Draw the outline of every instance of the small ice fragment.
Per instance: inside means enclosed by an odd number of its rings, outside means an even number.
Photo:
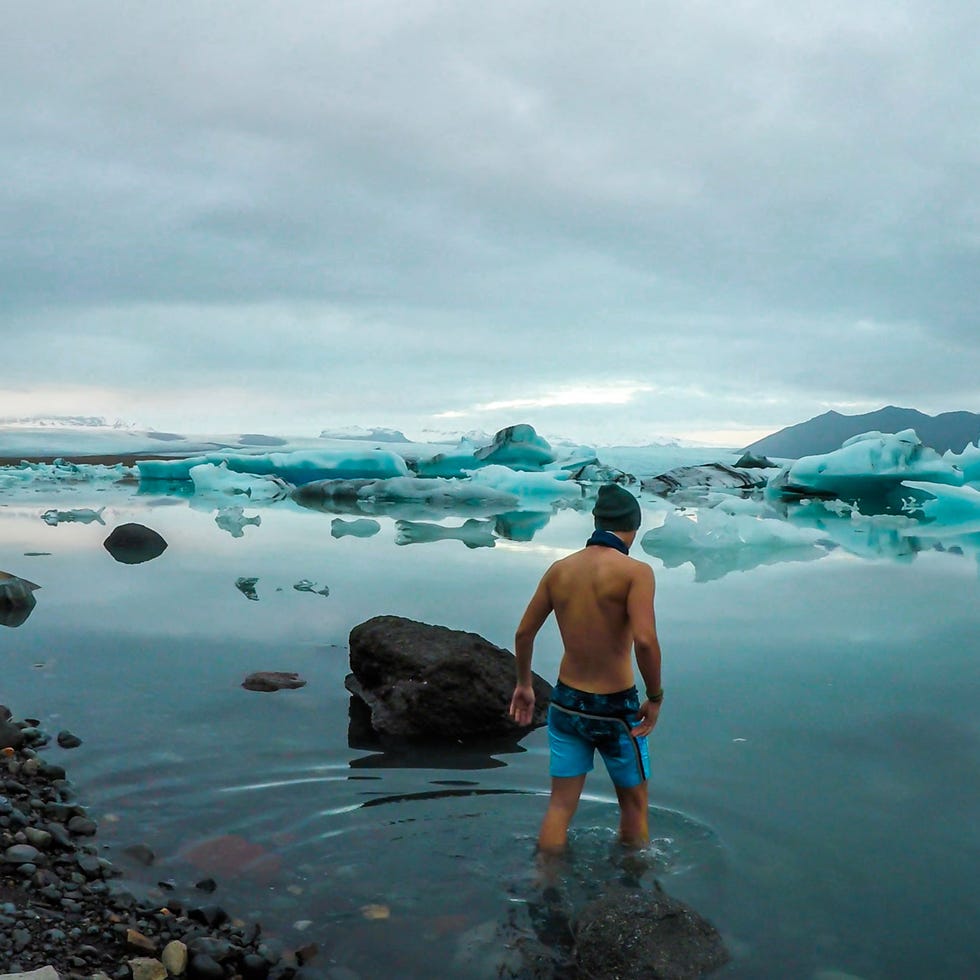
[[[239,577],[235,582],[236,588],[248,599],[255,601],[259,600],[255,587],[258,581],[258,577]]]

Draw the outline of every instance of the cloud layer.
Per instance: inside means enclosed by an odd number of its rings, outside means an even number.
[[[457,3],[357,2],[144,6],[44,2],[21,9],[6,27],[0,82],[4,137],[0,146],[0,340],[15,353],[0,415],[73,397],[72,411],[117,413],[155,424],[301,425],[312,430],[338,422],[426,424],[443,414],[490,429],[525,410],[539,428],[591,435],[776,428],[830,407],[859,411],[892,401],[930,411],[975,407],[978,385],[976,276],[980,257],[978,7],[967,3],[639,3]],[[570,402],[569,391],[621,392]]]

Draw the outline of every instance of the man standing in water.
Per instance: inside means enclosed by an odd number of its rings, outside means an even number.
[[[510,716],[520,725],[530,724],[535,698],[530,680],[534,638],[550,614],[554,611],[564,650],[548,713],[552,786],[549,804],[539,833],[538,846],[542,854],[560,854],[567,842],[567,830],[577,807],[587,773],[593,769],[594,749],[598,749],[614,784],[621,811],[620,840],[629,846],[643,846],[649,840],[647,823],[649,759],[646,737],[657,722],[663,695],[661,684],[661,654],[654,618],[654,575],[650,565],[627,556],[640,524],[640,506],[633,494],[614,484],[601,486],[593,512],[596,530],[584,548],[554,563],[543,576],[518,626],[515,639],[517,682],[510,705]],[[641,704],[634,681],[631,647],[647,694]]]

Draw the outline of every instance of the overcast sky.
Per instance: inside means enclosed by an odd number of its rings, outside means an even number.
[[[187,431],[263,431],[305,435],[347,424],[490,431],[516,421],[585,441],[636,441],[666,435],[738,444],[832,408],[850,414],[895,404],[930,412],[980,408],[980,7],[975,0],[848,2],[659,2],[353,0],[146,3],[36,1],[5,4],[0,49],[0,335],[3,353],[0,415],[89,413]]]

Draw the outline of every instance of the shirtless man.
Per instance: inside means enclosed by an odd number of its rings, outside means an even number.
[[[515,639],[517,679],[509,714],[520,726],[530,724],[535,698],[530,680],[534,638],[550,614],[554,612],[565,649],[548,713],[552,784],[549,805],[539,833],[538,848],[544,855],[561,853],[566,844],[569,825],[577,807],[587,773],[593,769],[594,750],[598,748],[616,789],[621,812],[620,840],[629,846],[642,846],[649,840],[647,823],[649,759],[646,737],[656,724],[662,700],[661,655],[654,618],[654,574],[649,564],[627,557],[640,523],[640,507],[634,495],[614,484],[601,486],[593,512],[596,530],[584,548],[554,563],[543,576],[518,626]],[[647,695],[641,704],[634,682],[631,646]]]

